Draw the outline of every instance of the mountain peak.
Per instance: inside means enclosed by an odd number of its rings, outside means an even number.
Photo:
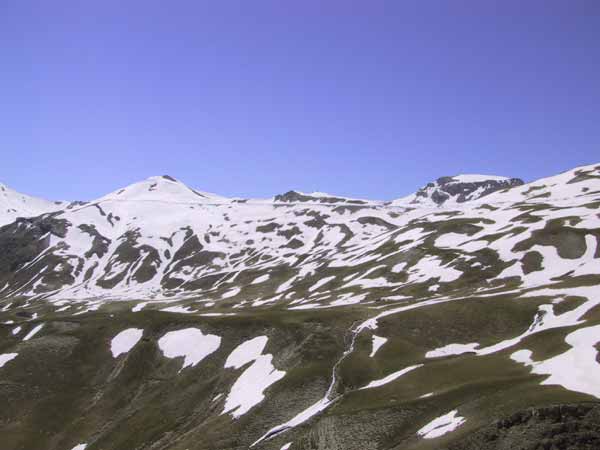
[[[14,221],[18,217],[31,217],[59,210],[65,206],[65,202],[54,202],[20,193],[12,189],[3,183],[0,183],[0,226]]]
[[[403,198],[393,201],[392,204],[409,206],[414,205],[435,207],[445,205],[456,204],[479,199],[494,192],[507,188],[523,185],[523,180],[516,178],[512,178],[501,176],[473,174],[462,174],[458,175],[439,177],[435,182],[431,182],[426,185],[413,194]]]
[[[214,194],[198,191],[189,187],[182,182],[169,175],[162,175],[158,176],[153,176],[115,191],[99,199],[98,201],[153,201],[185,203],[223,202],[224,198]]]

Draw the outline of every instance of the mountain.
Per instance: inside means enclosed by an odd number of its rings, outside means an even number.
[[[61,209],[67,205],[63,202],[53,202],[19,193],[0,183],[0,226],[12,222],[18,217],[29,217],[36,216]]]
[[[272,449],[276,450],[586,448],[600,447],[600,360],[598,353],[600,333],[600,163],[525,184],[518,179],[473,175],[442,177],[411,196],[390,202],[353,199],[329,194],[292,191],[267,199],[232,199],[197,191],[169,176],[153,177],[89,202],[73,204],[35,216],[20,216],[0,228],[0,397],[6,406],[0,414],[2,449]]]

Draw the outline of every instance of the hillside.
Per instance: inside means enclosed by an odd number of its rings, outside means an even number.
[[[526,184],[515,178],[479,175],[441,177],[407,197],[389,201],[354,199],[331,194],[291,191],[266,199],[233,199],[198,191],[169,176],[153,177],[91,201],[67,204],[38,201],[2,186],[0,225],[0,381],[0,433],[6,449],[91,450],[279,449],[300,450],[425,449],[599,448],[600,432],[600,166],[596,163]]]

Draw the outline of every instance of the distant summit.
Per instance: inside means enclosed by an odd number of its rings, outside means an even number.
[[[327,204],[336,203],[367,204],[368,201],[343,197],[331,195],[326,193],[319,192],[307,193],[292,190],[283,194],[277,195],[273,199],[276,203],[280,202],[287,203],[300,203],[304,202],[311,203],[329,203]]]
[[[17,217],[28,217],[40,215],[45,213],[52,212],[63,209],[68,204],[64,202],[54,202],[20,193],[1,183],[0,184],[0,226],[13,222]]]
[[[479,199],[493,193],[504,189],[522,185],[524,184],[523,180],[516,178],[511,178],[499,176],[472,174],[460,174],[462,175],[440,177],[434,182],[429,183],[413,194],[403,198],[393,201],[391,204],[401,206],[430,206],[434,207],[438,206],[462,203]]]
[[[161,176],[153,176],[115,191],[99,199],[100,202],[107,201],[156,201],[182,203],[223,202],[225,198],[214,194],[198,191],[189,187],[180,181],[169,175],[163,175]]]

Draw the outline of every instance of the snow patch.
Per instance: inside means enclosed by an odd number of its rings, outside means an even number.
[[[454,343],[427,352],[425,356],[427,358],[432,358],[448,356],[453,355],[459,355],[465,353],[476,352],[477,347],[479,347],[479,343],[474,343],[462,344]]]
[[[23,341],[27,341],[34,337],[39,331],[43,328],[44,324],[39,324],[30,331],[23,339]]]
[[[4,354],[0,354],[0,368],[2,367],[8,362],[12,360],[18,356],[18,353],[8,353]]]
[[[173,307],[169,307],[165,308],[159,310],[162,312],[177,313],[184,314],[191,314],[196,312],[198,312],[189,308],[191,307],[175,306],[171,306]]]
[[[149,302],[141,302],[137,304],[130,310],[133,312],[138,312],[142,310],[148,303]]]
[[[391,382],[404,375],[424,365],[422,363],[417,365],[410,366],[398,371],[393,373],[381,379],[376,380],[371,382],[365,386],[359,389],[367,389],[379,387],[386,384]]]
[[[259,284],[264,282],[268,280],[269,278],[269,274],[265,274],[254,279],[250,284]]]
[[[377,352],[388,340],[387,338],[374,335],[372,335],[372,350],[369,356],[374,357]]]
[[[457,415],[458,411],[454,410],[446,414],[435,419],[420,429],[417,434],[425,439],[431,439],[439,437],[449,432],[453,431],[465,422],[465,418]]]
[[[238,369],[251,362],[253,363],[238,377],[227,396],[222,414],[231,413],[233,417],[237,419],[263,400],[264,396],[263,392],[270,386],[285,376],[285,372],[276,370],[272,364],[272,354],[262,354],[268,340],[267,336],[258,336],[243,343],[234,349],[225,362],[225,368],[233,368]]]
[[[196,328],[189,328],[180,330],[168,332],[158,340],[158,344],[160,349],[167,358],[171,358],[184,357],[184,361],[180,371],[189,366],[194,366],[219,348],[221,341],[221,337],[209,334],[203,334],[201,330]]]
[[[111,352],[114,358],[117,358],[120,354],[127,353],[137,344],[142,337],[143,333],[143,329],[131,328],[123,331],[118,334],[112,339],[111,344]]]
[[[532,352],[528,350],[520,350],[510,355],[512,360],[532,367],[532,373],[543,375],[551,375],[540,384],[547,385],[560,385],[566,389],[591,395],[600,398],[600,365],[596,360],[598,352],[594,346],[600,341],[600,325],[579,329],[567,335],[565,341],[572,348],[561,354],[543,361],[535,362],[531,359]]]

